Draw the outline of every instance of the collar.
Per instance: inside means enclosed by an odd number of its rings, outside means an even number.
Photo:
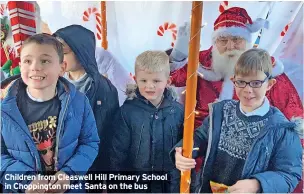
[[[29,98],[34,101],[37,102],[44,102],[44,100],[33,97],[30,93],[28,87],[26,87],[26,91]],[[57,86],[55,89],[55,93],[54,98],[57,94]]]
[[[268,98],[267,100],[267,96],[266,98],[265,96],[263,104],[258,108],[251,112],[247,113],[244,112],[241,107],[241,101],[240,104],[239,108],[241,112],[241,113],[248,117],[251,116],[263,116],[267,114],[270,109],[270,104]]]
[[[70,79],[69,71],[68,73],[67,71],[64,75],[65,78],[72,83],[77,83],[78,81],[78,83],[84,80],[88,77],[88,74],[86,72],[80,77],[76,80],[74,80]]]

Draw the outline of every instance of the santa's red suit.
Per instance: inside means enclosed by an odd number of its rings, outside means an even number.
[[[208,104],[213,102],[218,99],[219,99],[220,95],[225,96],[225,94],[221,94],[223,84],[224,80],[220,78],[214,77],[212,71],[212,46],[209,50],[200,51],[199,58],[200,65],[197,84],[197,93],[196,97],[197,101],[196,109],[197,113],[195,117],[195,129],[202,124],[202,122],[209,114]],[[303,107],[300,99],[295,88],[289,79],[284,72],[284,68],[282,63],[274,61],[274,58],[272,58],[274,63],[273,66],[273,76],[277,81],[275,85],[265,94],[269,100],[271,105],[276,107],[281,110],[288,119],[295,117],[303,117]],[[178,87],[182,87],[186,86],[187,72],[187,63],[185,66],[171,73],[172,84]],[[233,93],[232,99],[238,99],[234,91]],[[234,90],[232,86],[230,90]],[[226,99],[230,97],[226,95]],[[204,77],[200,77],[201,74]]]
[[[200,51],[199,56],[199,63],[196,101],[197,99],[195,121],[195,128],[199,127],[203,121],[209,114],[208,104],[217,100],[228,99],[238,99],[235,93],[233,83],[226,77],[214,71],[212,58],[213,54],[213,47],[210,47],[208,50]],[[284,67],[282,63],[272,57],[273,66],[272,75],[276,80],[276,84],[265,94],[271,105],[277,107],[289,120],[296,119],[303,121],[303,106],[299,96],[294,86],[284,72]],[[214,24],[213,40],[214,44],[218,37],[228,37],[226,36],[243,37],[249,44],[251,41],[251,33],[256,32],[267,25],[261,18],[253,22],[247,13],[245,9],[234,7],[223,12],[217,19]],[[177,87],[186,87],[187,71],[187,64],[177,70],[178,65],[180,67],[183,61],[177,62],[173,60],[181,57],[177,56],[172,56],[172,54],[181,53],[185,54],[188,49],[184,49],[184,52],[181,52],[182,49],[173,50],[170,56],[172,62],[171,71],[172,84]],[[302,192],[303,188],[303,182],[300,183],[294,192]],[[196,170],[200,169],[203,160],[197,160]],[[189,38],[184,40],[188,45]],[[177,45],[182,44],[177,41]]]

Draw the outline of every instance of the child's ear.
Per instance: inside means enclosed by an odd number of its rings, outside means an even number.
[[[273,79],[273,78],[268,81],[267,91],[271,89],[276,83],[276,79]]]
[[[63,76],[66,70],[67,64],[64,60],[60,65],[61,70],[60,71],[60,76]]]

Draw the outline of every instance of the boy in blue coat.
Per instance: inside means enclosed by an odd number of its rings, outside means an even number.
[[[120,109],[113,123],[113,128],[114,134],[112,144],[110,148],[110,164],[111,170],[121,173],[127,171],[131,172],[131,174],[142,174],[145,172],[162,176],[167,174],[167,180],[163,181],[153,181],[145,182],[147,188],[141,187],[139,189],[133,188],[132,192],[150,192],[154,193],[175,192],[179,192],[179,172],[171,162],[169,156],[169,152],[176,143],[182,138],[183,122],[183,107],[175,100],[175,96],[172,90],[168,88],[171,82],[169,75],[170,71],[169,58],[164,51],[145,51],[136,58],[135,67],[135,75],[136,85],[130,85],[127,89],[127,93],[128,97]]]
[[[241,55],[234,69],[234,77],[230,79],[234,84],[236,93],[240,101],[228,100],[210,104],[210,116],[205,119],[203,125],[195,131],[194,140],[194,147],[200,147],[200,151],[193,151],[193,158],[200,156],[206,156],[205,163],[202,168],[199,180],[199,186],[195,192],[217,192],[225,190],[232,193],[256,193],[260,192],[269,193],[287,193],[293,191],[301,179],[302,171],[302,148],[299,136],[295,130],[298,128],[295,123],[291,122],[276,108],[269,105],[269,102],[265,94],[276,82],[271,76],[272,66],[271,59],[268,53],[261,49],[250,49]],[[189,170],[195,166],[195,160],[182,157],[181,142],[175,147],[175,158],[176,166],[180,171]]]
[[[66,190],[62,185],[71,183],[66,175],[71,176],[81,174],[85,174],[93,162],[97,155],[99,141],[95,119],[89,102],[85,95],[77,91],[75,87],[65,79],[61,77],[63,75],[65,68],[63,61],[63,48],[60,42],[50,35],[44,34],[37,34],[27,39],[23,44],[21,51],[21,60],[20,65],[21,71],[21,75],[15,76],[1,82],[2,95],[1,108],[1,170],[0,176],[1,184],[10,184],[15,192],[39,193],[50,192],[65,192]],[[38,174],[45,175],[51,174],[56,178],[49,181],[37,179],[14,180],[7,175],[18,174],[37,176],[38,178]],[[18,185],[31,185],[27,190],[15,188],[14,183]],[[56,185],[53,187],[32,189],[36,185]],[[85,190],[74,190],[70,192],[82,192]],[[57,184],[59,189],[54,189]]]

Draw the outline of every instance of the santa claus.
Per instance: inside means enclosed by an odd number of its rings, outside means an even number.
[[[268,22],[262,19],[258,19],[253,22],[245,9],[237,7],[233,7],[224,11],[216,20],[214,24],[214,31],[212,36],[213,44],[208,50],[200,51],[199,56],[198,78],[197,89],[197,99],[195,124],[195,128],[201,125],[203,120],[209,114],[208,105],[216,100],[231,99],[238,99],[233,88],[233,83],[229,80],[233,75],[233,69],[240,55],[245,51],[252,47],[251,34],[258,31],[264,27],[268,27]],[[288,119],[299,117],[303,119],[303,107],[297,91],[289,79],[284,72],[284,67],[282,63],[272,57],[273,65],[273,76],[277,81],[276,85],[267,93],[267,97],[272,105],[280,109]],[[177,41],[170,55],[172,66],[171,70],[172,84],[178,87],[184,87],[186,84],[187,69],[186,58],[188,54],[189,32],[187,24],[181,27]],[[184,66],[180,67],[182,63]]]
[[[234,89],[233,84],[230,79],[233,75],[234,66],[242,53],[252,47],[251,34],[260,30],[261,28],[268,27],[268,22],[262,19],[252,20],[245,9],[237,7],[232,7],[221,13],[214,23],[214,31],[212,37],[213,45],[207,50],[200,51],[199,56],[198,79],[197,84],[195,128],[201,125],[203,120],[207,117],[209,113],[208,104],[217,100],[230,99],[237,99]],[[284,72],[284,67],[282,63],[272,57],[273,67],[272,77],[276,78],[276,84],[266,95],[271,105],[276,107],[281,110],[288,119],[297,119],[297,121],[302,122],[303,114],[303,106],[296,90],[294,86]],[[179,28],[178,36],[175,46],[170,54],[172,64],[171,68],[172,84],[178,87],[182,87],[186,86],[187,72],[187,66],[186,62],[188,54],[189,34],[190,36],[189,23]],[[303,186],[304,185],[300,183],[296,191],[301,191]],[[202,161],[198,160],[198,164],[196,169],[199,169]]]

